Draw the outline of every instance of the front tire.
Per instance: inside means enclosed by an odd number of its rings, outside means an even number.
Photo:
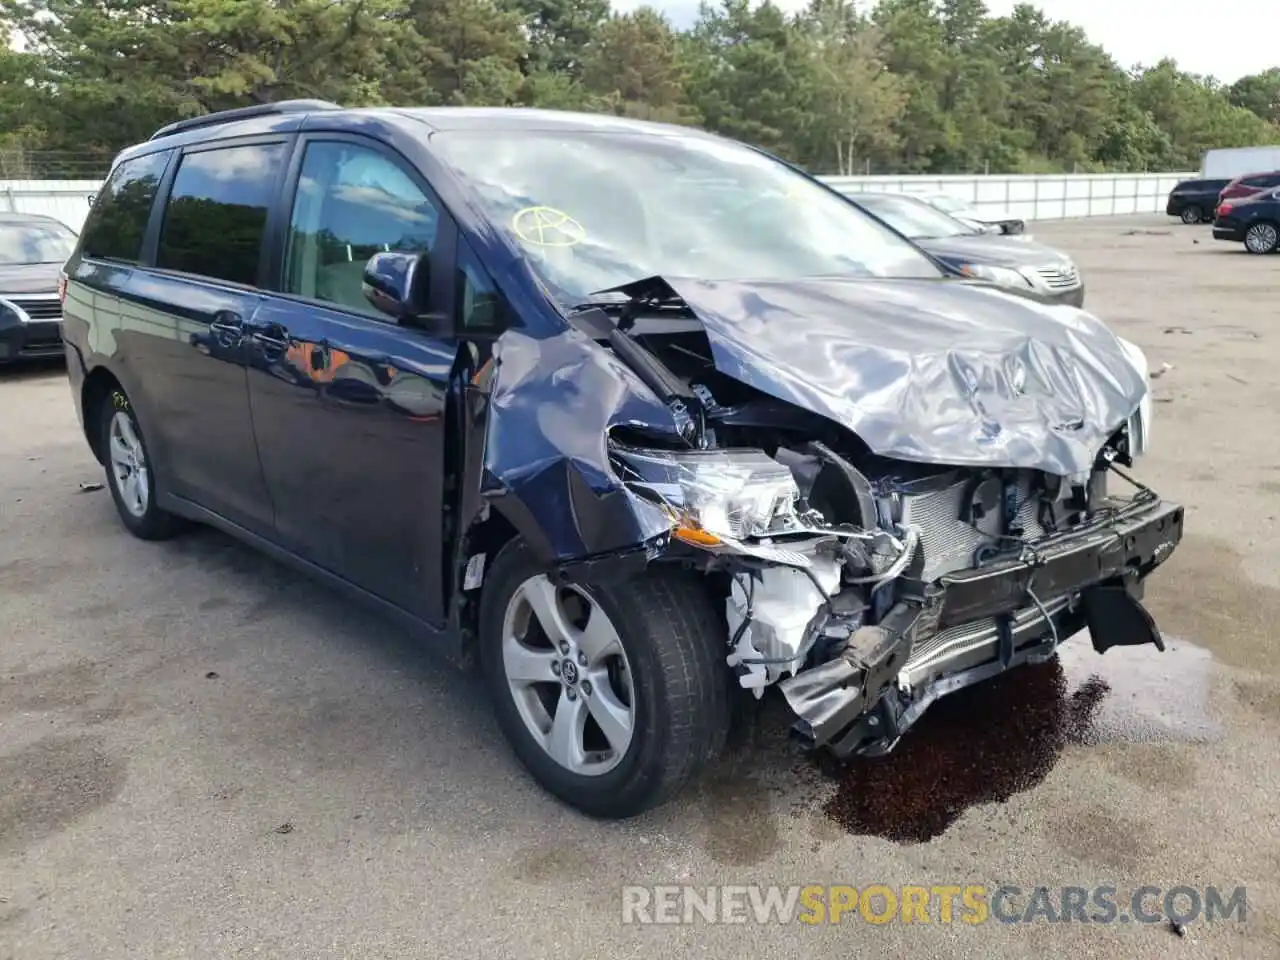
[[[1258,255],[1263,255],[1275,252],[1280,246],[1280,225],[1265,221],[1252,224],[1246,232],[1244,242],[1246,250],[1250,253]]]
[[[547,791],[590,816],[613,819],[630,817],[657,806],[674,796],[722,751],[730,714],[728,674],[720,653],[725,645],[724,629],[704,588],[693,573],[656,567],[618,587],[555,585],[524,543],[517,539],[504,548],[492,565],[483,593],[479,629],[480,657],[501,728],[521,762]]]
[[[180,518],[159,508],[156,502],[154,472],[148,448],[127,396],[118,388],[111,390],[99,411],[100,448],[105,464],[107,482],[121,520],[128,530],[141,539],[154,541],[169,539],[179,532],[183,525]]]
[[[1189,205],[1182,210],[1180,214],[1181,222],[1188,225],[1199,224],[1205,219],[1203,211],[1199,206],[1193,205]]]

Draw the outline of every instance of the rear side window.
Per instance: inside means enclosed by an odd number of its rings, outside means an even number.
[[[143,241],[152,206],[171,151],[162,151],[126,161],[118,165],[109,178],[100,197],[93,205],[82,230],[81,252],[85,257],[135,263],[140,260]]]
[[[257,283],[259,260],[267,219],[285,150],[284,144],[265,144],[211,149],[183,155],[166,207],[157,256],[158,267],[249,285]]]

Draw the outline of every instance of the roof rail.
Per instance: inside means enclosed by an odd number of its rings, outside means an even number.
[[[191,130],[260,116],[342,109],[340,105],[331,102],[315,99],[296,99],[268,103],[239,108],[225,110],[173,122],[157,130],[148,140],[154,140]]]

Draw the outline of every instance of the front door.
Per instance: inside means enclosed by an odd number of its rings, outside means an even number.
[[[432,256],[433,306],[447,308],[454,228],[427,187],[405,162],[377,145],[348,138],[318,136],[307,141],[297,171],[279,285],[282,290],[257,312],[248,335],[250,401],[262,467],[275,506],[276,536],[283,545],[370,592],[433,623],[442,620],[442,520],[445,466],[445,399],[457,345],[397,323],[371,306],[362,293],[363,268],[370,255],[387,250],[428,251]]]

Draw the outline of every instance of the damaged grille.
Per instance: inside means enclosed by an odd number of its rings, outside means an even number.
[[[984,618],[973,622],[948,628],[915,644],[899,677],[899,682],[909,688],[925,683],[946,669],[947,664],[971,651],[987,647],[995,648],[999,642],[999,628],[996,618]],[[1030,606],[1020,610],[1008,619],[1015,647],[1020,647],[1049,631],[1044,615],[1038,607]],[[1056,617],[1071,607],[1071,597],[1062,597],[1044,603],[1050,617]]]
[[[901,522],[906,526],[914,526],[920,531],[924,562],[921,578],[930,582],[949,572],[974,566],[979,548],[1001,544],[1001,539],[984,532],[962,519],[966,497],[972,489],[972,479],[962,476],[940,489],[902,493]],[[1014,526],[1021,529],[1023,538],[1034,541],[1044,537],[1046,532],[1038,520],[1040,497],[1032,495],[1032,473],[1025,472],[1019,475],[1017,486],[1017,504]]]

